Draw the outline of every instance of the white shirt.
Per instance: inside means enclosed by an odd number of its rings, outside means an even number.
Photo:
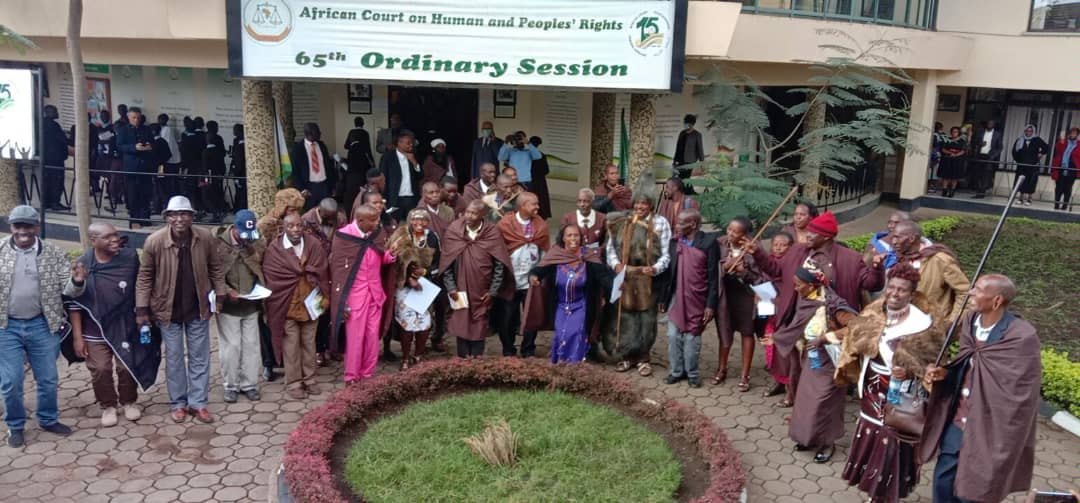
[[[301,236],[300,243],[295,245],[289,240],[287,235],[283,234],[282,236],[284,249],[288,250],[292,249],[298,258],[301,258],[303,253],[304,245],[303,237]]]
[[[582,214],[580,210],[576,210],[576,221],[581,230],[582,234],[584,235],[592,225],[596,223],[597,219],[597,214],[595,210],[591,211],[587,217]],[[585,246],[591,248],[598,248],[601,244],[595,242]]]
[[[401,181],[398,193],[398,197],[411,197],[414,195],[411,187],[411,166],[409,161],[403,153],[397,150],[395,150],[401,171]]]
[[[991,148],[994,132],[994,130],[988,130],[984,132],[982,142],[983,140],[983,144],[980,150],[980,154],[989,154]]]
[[[537,245],[532,243],[528,243],[519,247],[511,253],[511,264],[513,269],[517,291],[529,288],[529,272],[538,262],[540,258],[540,251]],[[529,221],[523,220],[519,213],[515,213],[515,217],[518,223],[523,227],[529,223]]]
[[[479,185],[481,192],[481,193],[486,195],[488,193],[489,187],[482,180],[479,180]]]
[[[327,177],[326,173],[328,168],[323,157],[321,148],[316,142],[312,142],[304,138],[305,154],[308,160],[309,178],[309,183],[317,183],[326,181]],[[318,160],[319,170],[317,174],[312,168],[311,158],[313,144],[316,159]]]
[[[479,234],[483,227],[483,223],[481,221],[481,225],[477,226],[475,230],[471,228],[466,224],[465,229],[469,240],[476,240]]]
[[[167,162],[170,164],[177,164],[181,162],[180,151],[176,136],[170,126],[162,126],[160,134],[162,138],[164,138],[171,152],[171,156]]]
[[[670,262],[669,249],[668,243],[671,241],[672,233],[670,225],[666,218],[662,216],[653,214],[645,218],[651,218],[653,223],[653,230],[659,239],[661,256],[658,259],[652,266],[657,275],[665,271]],[[616,250],[611,236],[609,236],[605,248],[606,248],[607,262],[610,268],[614,269],[621,263],[619,254]]]
[[[983,342],[987,341],[992,331],[996,325],[996,323],[988,327],[982,327],[981,322],[981,315],[976,316],[974,323],[975,327],[975,337],[979,342]]]

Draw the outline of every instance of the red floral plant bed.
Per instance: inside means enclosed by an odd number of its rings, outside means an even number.
[[[695,502],[738,502],[746,478],[739,456],[724,433],[704,415],[695,409],[671,400],[660,403],[646,399],[642,392],[624,379],[591,365],[552,365],[540,359],[497,358],[468,360],[456,359],[427,362],[404,372],[383,375],[341,389],[325,404],[305,415],[286,443],[283,461],[285,477],[292,497],[297,501],[316,503],[350,501],[349,497],[339,492],[331,468],[330,452],[337,434],[351,424],[365,417],[365,411],[381,409],[388,405],[406,403],[454,388],[485,388],[494,387],[567,392],[600,404],[612,405],[632,416],[666,423],[678,435],[695,444],[702,459],[708,467],[709,477],[707,488]]]

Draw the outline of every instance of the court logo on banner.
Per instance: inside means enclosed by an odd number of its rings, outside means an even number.
[[[287,3],[281,0],[248,0],[243,9],[244,30],[252,40],[265,44],[277,44],[285,40],[292,31],[293,25],[292,13]]]
[[[667,17],[662,13],[655,11],[645,11],[638,15],[629,26],[629,41],[634,50],[642,56],[657,56],[663,54],[669,46],[671,41],[671,24]]]

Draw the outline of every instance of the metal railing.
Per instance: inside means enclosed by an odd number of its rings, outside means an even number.
[[[233,212],[246,196],[246,177],[224,175],[165,173],[150,172],[136,173],[124,171],[92,169],[91,174],[92,218],[122,221],[126,221],[130,224],[158,225],[164,222],[161,212],[170,197],[180,194],[188,197],[197,210],[196,223],[205,224],[221,223],[223,215]],[[17,166],[20,202],[40,208],[43,221],[46,214],[75,216],[74,200],[75,190],[74,168],[61,166],[42,166],[38,161],[19,160]],[[145,200],[150,213],[146,218],[134,217],[127,213],[126,199],[128,195],[125,185],[132,177],[141,178],[144,190],[152,190]],[[43,170],[47,172],[62,172],[63,183],[56,198],[59,204],[69,209],[63,210],[47,207],[43,190],[54,190],[46,186]]]
[[[936,25],[937,0],[742,0],[743,12],[806,18],[891,25],[922,29],[934,29]]]
[[[824,209],[834,206],[851,202],[861,203],[864,198],[869,198],[878,194],[877,186],[881,168],[880,163],[867,162],[851,171],[845,174],[845,179],[841,180],[833,179],[822,175],[819,182],[827,189],[819,194],[815,203],[819,208]]]
[[[972,178],[972,165],[990,165],[990,171],[989,177],[991,183],[987,191],[992,195],[1000,188],[1004,192],[1010,191],[1016,180],[1015,176],[1020,168],[1035,168],[1035,175],[1049,177],[1054,169],[1063,170],[1074,174],[1073,178],[1080,173],[1080,168],[1055,168],[1041,164],[1034,164],[1018,163],[1014,161],[998,161],[968,157],[966,161],[966,169],[964,175],[960,180],[969,184],[969,189]],[[1077,184],[1074,183],[1070,190],[1070,196],[1067,210],[1071,211],[1077,202]],[[1056,202],[1053,197],[1049,198],[1044,197],[1047,191],[1040,191],[1037,185],[1033,200],[1050,203]],[[1013,174],[1013,176],[997,177],[999,173]],[[1055,196],[1052,187],[1049,195]]]

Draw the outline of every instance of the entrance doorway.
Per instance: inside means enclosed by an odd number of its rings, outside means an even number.
[[[463,186],[469,179],[473,143],[478,133],[478,91],[474,89],[422,87],[390,86],[388,90],[388,110],[390,114],[399,113],[403,126],[415,134],[419,143],[417,150],[417,159],[422,163],[432,150],[430,144],[435,138],[442,138],[447,144],[447,151],[455,161],[455,174],[458,178],[459,186]]]

